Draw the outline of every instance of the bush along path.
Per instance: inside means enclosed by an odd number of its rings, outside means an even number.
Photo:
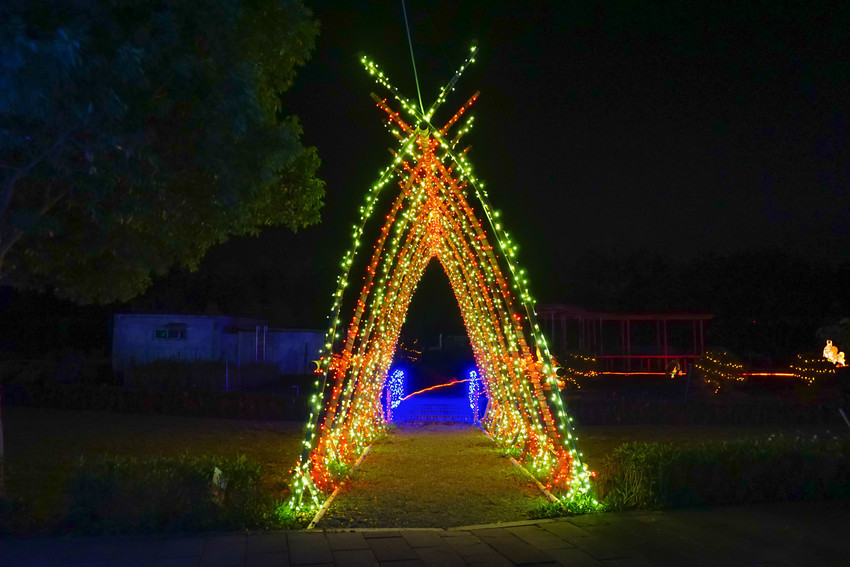
[[[413,527],[452,527],[529,519],[531,510],[546,501],[542,494],[525,472],[516,468],[494,443],[477,427],[465,425],[427,425],[396,427],[374,445],[363,463],[354,471],[316,527],[322,529],[348,528]]]
[[[707,442],[696,444],[626,443],[615,449],[600,477],[606,488],[605,505],[612,510],[637,509],[658,509],[747,504],[801,500],[850,499],[850,435],[844,432],[840,434],[814,435],[773,435],[769,437]]]

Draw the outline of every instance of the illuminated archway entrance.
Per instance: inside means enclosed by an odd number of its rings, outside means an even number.
[[[427,112],[420,112],[394,88],[376,65],[364,58],[365,69],[390,91],[412,121],[405,120],[374,93],[376,105],[387,114],[391,130],[400,142],[395,156],[368,194],[353,234],[354,244],[343,260],[322,358],[301,459],[294,467],[292,508],[315,507],[337,486],[339,477],[386,427],[381,397],[412,296],[429,262],[438,262],[447,275],[469,337],[482,385],[490,401],[481,423],[498,443],[519,453],[519,458],[548,488],[567,500],[587,493],[589,473],[578,458],[570,421],[560,396],[554,364],[536,318],[525,272],[515,263],[516,248],[499,221],[499,214],[490,204],[483,184],[474,177],[464,151],[455,150],[461,137],[471,127],[471,116],[452,138],[449,133],[479,97],[477,92],[439,129],[430,120],[466,67],[474,61],[475,48]],[[375,212],[378,194],[395,178],[400,188],[377,234],[358,295],[352,295],[353,312],[343,332],[340,316],[352,268],[367,222]]]

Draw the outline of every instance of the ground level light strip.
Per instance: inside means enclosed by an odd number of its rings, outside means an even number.
[[[468,382],[472,379],[467,379],[459,380],[455,379],[447,383],[440,384],[422,389],[412,393],[402,398],[400,402],[406,401],[416,395],[426,392],[436,390],[436,389],[451,386],[457,384]]]

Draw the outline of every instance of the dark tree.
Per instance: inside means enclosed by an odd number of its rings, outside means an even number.
[[[309,10],[296,0],[8,0],[0,10],[0,284],[22,288],[53,289],[56,294],[82,303],[128,300],[148,287],[153,277],[176,265],[194,269],[210,247],[235,235],[256,234],[264,227],[283,224],[294,230],[318,221],[325,185],[315,177],[319,162],[315,149],[302,146],[299,122],[281,108],[281,94],[292,84],[296,68],[307,61],[319,29]]]

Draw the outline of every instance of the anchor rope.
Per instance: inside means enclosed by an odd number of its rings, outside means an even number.
[[[422,116],[424,117],[425,113],[420,90],[418,75],[416,67],[410,31],[408,21],[405,4],[404,0],[402,0],[403,13],[409,46],[417,93]]]

